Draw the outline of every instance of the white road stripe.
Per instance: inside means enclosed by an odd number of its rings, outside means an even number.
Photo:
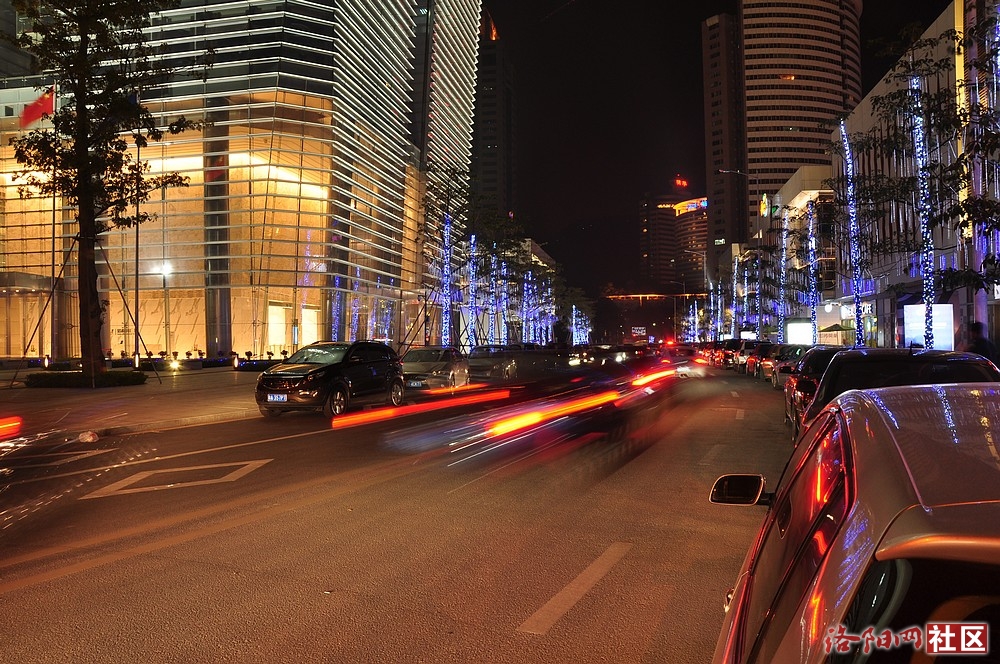
[[[603,578],[632,547],[631,543],[615,542],[604,553],[535,613],[519,626],[517,631],[543,635],[584,596],[587,592]]]

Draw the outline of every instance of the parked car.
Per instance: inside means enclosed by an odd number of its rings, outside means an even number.
[[[410,348],[401,359],[405,384],[408,389],[450,388],[467,385],[470,378],[470,368],[469,361],[457,348],[450,346],[426,346]]]
[[[789,371],[784,385],[785,407],[785,417],[792,425],[792,435],[793,439],[798,436],[802,413],[807,406],[823,373],[834,355],[844,349],[844,346],[819,345],[810,348]]]
[[[779,345],[772,342],[766,341],[762,341],[755,346],[749,353],[744,362],[744,373],[750,376],[758,377],[760,372],[760,365],[762,360],[772,347]]]
[[[803,346],[796,344],[788,344],[788,347],[782,349],[774,359],[774,364],[771,368],[771,387],[777,390],[784,389],[788,376],[802,357],[813,346]]]
[[[481,345],[473,348],[468,356],[470,376],[473,381],[487,381],[508,380],[517,376],[517,363],[513,352],[504,346],[500,345]]]
[[[747,359],[754,349],[759,345],[759,341],[746,339],[741,342],[739,347],[733,356],[733,368],[738,373],[746,373],[746,365]]]
[[[899,348],[858,348],[835,353],[815,388],[815,393],[801,414],[800,426],[804,427],[835,397],[848,390],[908,385],[1000,381],[1000,371],[986,358],[973,353],[939,350],[923,350]],[[803,385],[798,388],[806,394],[809,387]]]
[[[364,402],[382,402],[394,405],[402,404],[404,389],[402,366],[395,351],[384,343],[372,341],[359,341],[352,343],[323,341],[304,346],[278,364],[270,367],[258,376],[255,392],[255,399],[261,413],[266,416],[276,416],[291,410],[318,410],[328,417],[343,414],[352,404]]]
[[[783,362],[794,362],[807,350],[809,346],[798,344],[791,344],[783,343],[781,344],[775,344],[769,349],[767,354],[760,361],[760,377],[771,382],[774,387],[778,387],[778,378],[775,374],[775,369],[777,365]]]
[[[714,359],[716,367],[730,369],[735,366],[735,356],[738,352],[742,341],[741,339],[728,339],[722,342],[721,348],[717,346]]]
[[[949,641],[931,638],[936,624],[986,627],[1000,625],[1000,465],[996,460],[996,441],[1000,439],[1000,388],[993,382],[849,391],[839,396],[812,421],[773,490],[763,475],[724,475],[715,482],[710,498],[713,503],[767,506],[767,513],[724,604],[725,613],[713,663],[754,662],[836,663],[933,661],[941,646],[958,646],[957,634]]]

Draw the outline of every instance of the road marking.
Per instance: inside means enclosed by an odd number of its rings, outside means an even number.
[[[103,469],[99,467],[82,469],[58,474],[51,474],[44,477],[30,478],[8,482],[7,486],[39,482],[91,474],[98,470],[118,469],[143,464],[155,463],[180,458],[218,452],[223,452],[252,446],[302,438],[330,431],[327,425],[323,429],[237,443],[208,448],[203,448],[185,452],[161,456],[155,456],[118,463]]]
[[[20,455],[13,459],[7,459],[4,461],[18,461],[24,459],[48,459],[55,458],[55,460],[42,463],[34,463],[14,466],[4,463],[0,468],[12,468],[16,467],[21,469],[63,465],[97,455],[109,453],[117,450],[113,449],[82,451],[84,452],[57,452],[28,455]]]
[[[177,488],[208,485],[235,481],[260,468],[273,459],[265,459],[253,461],[206,465],[178,468],[161,469],[137,473],[89,494],[83,495],[79,499],[85,499]],[[213,479],[183,482],[128,488],[130,486],[157,474],[181,472],[233,467],[237,469],[227,474]]]
[[[535,613],[518,627],[518,631],[535,634],[543,635],[616,565],[632,547],[631,543],[615,542],[604,553]]]
[[[743,409],[738,409],[736,410],[735,419],[738,420],[743,420],[745,415],[745,410]]]
[[[740,395],[738,391],[734,390],[731,390],[731,396],[735,398],[739,398]]]

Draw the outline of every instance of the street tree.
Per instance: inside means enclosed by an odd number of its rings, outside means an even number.
[[[157,120],[141,102],[141,93],[179,75],[203,73],[209,62],[194,63],[188,71],[167,67],[145,30],[151,26],[151,15],[180,5],[179,0],[14,0],[13,5],[27,27],[17,35],[5,35],[5,39],[31,55],[36,69],[43,80],[40,89],[51,89],[57,98],[52,113],[46,113],[52,126],[40,126],[11,140],[16,160],[24,167],[18,174],[20,196],[60,197],[76,210],[79,295],[79,330],[83,373],[96,386],[95,377],[106,369],[100,332],[105,316],[98,289],[97,254],[100,234],[110,229],[133,227],[150,219],[150,214],[139,209],[153,192],[166,187],[185,186],[188,179],[174,172],[151,175],[149,164],[134,158],[129,143],[139,148],[164,136],[198,127],[198,123],[181,116],[169,121]]]

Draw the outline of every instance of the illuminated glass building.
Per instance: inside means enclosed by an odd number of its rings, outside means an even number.
[[[204,130],[169,137],[140,151],[153,173],[177,171],[191,179],[188,187],[166,190],[148,208],[157,218],[135,230],[111,230],[103,235],[100,289],[106,302],[105,345],[113,356],[141,353],[275,354],[318,339],[372,338],[399,341],[430,313],[423,299],[428,280],[442,276],[441,256],[424,248],[436,242],[441,224],[423,218],[427,172],[468,169],[479,13],[479,0],[230,1],[184,0],[179,8],[154,16],[150,37],[163,44],[167,60],[181,67],[212,49],[215,63],[204,79],[179,77],[167,86],[141,91],[142,102],[166,122],[180,115],[206,120]],[[11,174],[18,167],[4,141],[2,169],[4,268],[45,282],[56,276],[55,299],[42,324],[53,332],[47,342],[42,334],[36,352],[70,356],[79,352],[75,331],[74,211],[50,200],[20,200]],[[1,92],[0,103],[23,104],[34,97],[22,87]],[[12,332],[7,354],[19,355],[28,338]],[[137,312],[139,335],[131,322],[130,311]],[[4,118],[4,133],[17,128]]]

